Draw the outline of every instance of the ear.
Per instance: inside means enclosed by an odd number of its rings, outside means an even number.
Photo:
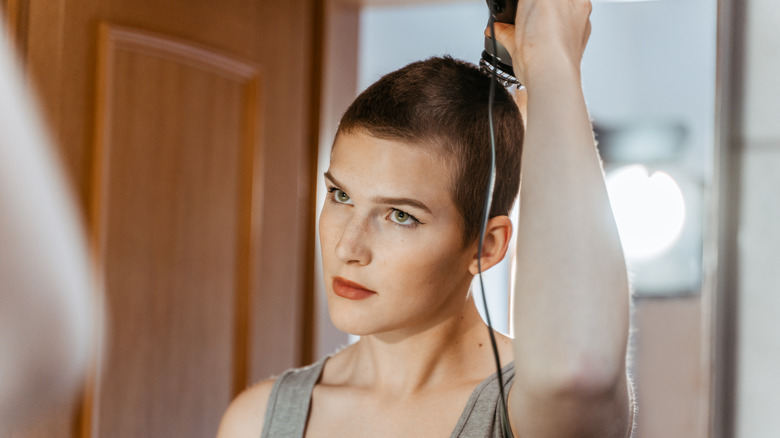
[[[500,262],[504,257],[507,251],[512,234],[512,224],[508,216],[502,215],[488,219],[482,253],[481,263],[483,272]],[[472,275],[477,275],[479,271],[478,248],[478,242],[473,245],[473,259],[469,266],[469,270]]]

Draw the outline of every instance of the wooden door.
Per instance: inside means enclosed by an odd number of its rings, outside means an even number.
[[[80,0],[3,0],[31,81],[39,91],[43,106],[80,199],[102,276],[106,319],[102,351],[84,393],[83,400],[23,436],[70,437],[214,437],[221,416],[230,400],[251,382],[311,360],[311,293],[313,249],[313,174],[317,149],[320,11],[316,0]]]

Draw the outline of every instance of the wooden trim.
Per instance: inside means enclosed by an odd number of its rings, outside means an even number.
[[[110,81],[112,77],[113,53],[110,46],[111,42],[110,27],[102,22],[99,27],[96,82],[95,127],[93,156],[91,201],[89,207],[92,253],[98,264],[98,272],[103,272],[102,262],[104,258],[104,249],[103,244],[105,240],[103,235],[105,224],[101,219],[105,219],[106,215],[103,200],[103,190],[104,184],[107,179],[105,165],[108,161],[107,152],[107,147],[110,136],[110,107],[108,103],[110,99]]]
[[[107,144],[110,137],[110,118],[108,101],[110,88],[108,83],[112,75],[112,53],[109,46],[110,37],[108,25],[101,23],[98,33],[97,70],[96,74],[95,103],[95,127],[90,197],[88,204],[89,241],[96,272],[102,276],[96,280],[97,289],[104,293],[104,279],[102,275],[104,268],[105,239],[103,234],[105,229],[105,209],[103,199],[103,187],[107,178],[105,165],[108,161],[107,152]],[[96,397],[99,390],[103,360],[102,356],[95,358],[86,382],[84,400],[82,406],[80,420],[80,438],[91,438],[96,431],[98,415]]]
[[[239,185],[242,189],[239,207],[237,228],[238,232],[237,279],[235,302],[234,350],[233,396],[236,396],[248,386],[250,371],[250,352],[251,341],[250,334],[252,283],[251,285],[252,269],[257,259],[252,249],[252,242],[257,239],[259,230],[253,227],[253,205],[255,181],[254,171],[257,167],[255,161],[258,150],[259,119],[260,85],[259,75],[255,74],[247,85],[247,92],[244,96],[245,115],[244,124],[243,150],[237,167],[241,170]]]
[[[308,364],[315,361],[316,340],[315,329],[315,284],[317,276],[315,275],[316,220],[316,196],[318,177],[318,156],[320,137],[320,127],[323,86],[323,69],[325,42],[325,6],[323,1],[314,1],[313,6],[311,26],[312,31],[310,40],[312,57],[310,69],[310,89],[307,145],[308,149],[308,164],[302,185],[307,187],[308,193],[307,209],[305,213],[306,224],[305,233],[305,251],[307,255],[304,265],[304,288],[302,297],[301,320],[301,349],[299,355],[302,364]]]
[[[30,0],[2,0],[0,3],[0,8],[5,16],[5,20],[7,28],[6,31],[9,36],[14,47],[15,47],[20,64],[25,65],[29,35],[30,9]]]
[[[211,49],[199,47],[187,41],[183,41],[164,35],[157,34],[152,32],[101,22],[101,35],[113,50],[122,49],[167,59],[178,63],[205,70],[211,73],[237,80],[251,80],[258,75],[258,67],[229,56],[220,54]]]

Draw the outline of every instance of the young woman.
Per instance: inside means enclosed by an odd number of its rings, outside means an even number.
[[[474,67],[446,58],[436,58],[410,65],[381,79],[358,97],[342,118],[325,179],[329,193],[319,224],[330,319],[343,331],[362,336],[358,342],[309,367],[292,371],[248,389],[232,403],[223,420],[219,437],[501,437],[500,402],[488,332],[476,309],[469,286],[478,269],[477,235],[489,164],[487,100],[490,79]],[[527,120],[525,138],[518,108],[505,90],[497,90],[495,109],[498,163],[496,189],[481,260],[483,270],[504,258],[513,228],[507,216],[518,188],[521,169],[523,183],[517,245],[517,277],[514,301],[514,340],[497,334],[512,436],[525,438],[560,437],[628,437],[632,428],[631,392],[625,369],[629,297],[627,275],[580,84],[580,62],[590,32],[588,0],[521,0],[515,25],[496,24],[496,37],[512,54],[515,72],[527,88]]]

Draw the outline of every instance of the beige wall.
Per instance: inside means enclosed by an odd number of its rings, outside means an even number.
[[[741,198],[738,234],[739,283],[738,281],[736,412],[736,438],[762,438],[776,437],[780,427],[778,413],[780,402],[780,306],[780,44],[780,3],[776,0],[751,0],[747,2],[744,65],[742,137]]]

